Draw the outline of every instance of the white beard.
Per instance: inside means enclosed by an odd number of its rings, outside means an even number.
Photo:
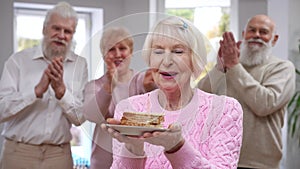
[[[239,59],[241,64],[247,66],[253,66],[258,65],[263,63],[267,60],[269,59],[271,52],[272,44],[271,46],[272,40],[269,41],[269,43],[266,43],[260,39],[249,39],[249,40],[245,41],[247,40],[242,41],[240,49],[240,57]],[[248,44],[249,41],[252,42],[250,41],[254,42],[254,41],[263,43],[263,45],[262,47],[256,46],[250,47]]]
[[[42,42],[42,47],[44,55],[50,60],[51,60],[56,57],[58,56],[62,56],[64,59],[69,51],[70,51],[71,45],[70,45],[63,41],[60,42],[65,44],[65,47],[62,47],[54,48],[50,46],[50,41],[44,38]]]

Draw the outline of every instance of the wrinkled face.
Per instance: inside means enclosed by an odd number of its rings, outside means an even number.
[[[44,38],[43,41],[43,47],[46,57],[51,58],[58,56],[63,56],[64,58],[66,54],[70,49],[72,41],[73,35],[75,33],[76,23],[74,19],[70,19],[70,18],[67,19],[62,17],[57,14],[52,14],[48,23],[44,28],[43,31]]]
[[[250,20],[247,25],[246,29],[243,33],[243,37],[244,39],[241,45],[240,56],[240,62],[244,65],[252,66],[261,64],[270,57],[271,50],[272,46],[274,46],[277,40],[278,36],[273,34],[274,28],[274,24],[270,19],[263,16],[257,16]]]
[[[181,42],[177,40],[166,37],[159,36],[153,38],[150,60],[150,67],[155,69],[156,71],[153,72],[153,77],[155,82],[162,91],[169,92],[176,92],[185,87],[190,88],[190,80],[192,73],[191,51],[186,45]]]
[[[122,41],[118,43],[117,43],[111,47],[107,50],[107,52],[105,56],[105,61],[107,65],[115,64],[114,65],[118,71],[125,71],[129,69],[130,62],[132,54],[132,51],[126,41]]]
[[[274,46],[277,39],[273,39],[273,37],[274,25],[272,21],[266,18],[260,17],[255,17],[248,22],[246,29],[243,33],[244,40],[247,41],[248,41],[248,46],[251,47],[260,47],[265,46],[264,44],[272,43]]]

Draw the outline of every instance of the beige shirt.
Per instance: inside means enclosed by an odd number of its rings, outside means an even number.
[[[42,53],[41,46],[22,51],[13,55],[6,61],[0,83],[0,121],[4,123],[4,128],[2,134],[7,138],[16,141],[32,144],[40,144],[44,143],[51,144],[60,144],[69,142],[71,138],[70,128],[72,124],[79,125],[85,121],[85,120],[82,114],[83,94],[84,87],[87,81],[87,64],[85,59],[71,52],[66,58],[64,62],[64,82],[67,88],[65,93],[61,100],[56,100],[54,90],[49,86],[48,90],[44,94],[42,99],[36,98],[34,90],[49,62],[45,58]]]
[[[294,93],[295,87],[295,70],[293,64],[288,61],[279,59],[275,57],[271,57],[266,63],[257,66],[247,67],[238,64],[224,74],[215,68],[199,83],[199,88],[211,93],[222,94],[236,98],[242,105],[244,114],[243,125],[244,129],[243,138],[239,163],[239,167],[256,168],[279,168],[279,164],[282,157],[282,139],[281,128],[283,127],[284,119],[284,114],[286,111],[286,106]]]

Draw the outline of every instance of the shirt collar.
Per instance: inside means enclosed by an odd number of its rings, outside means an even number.
[[[35,52],[32,57],[33,60],[38,59],[46,59],[43,53],[42,46],[43,45],[39,45],[35,48],[37,48],[37,50],[35,50]],[[70,61],[72,62],[76,60],[76,54],[74,52],[70,51],[66,56],[65,62],[66,61]]]

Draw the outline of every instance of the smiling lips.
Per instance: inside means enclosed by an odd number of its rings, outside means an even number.
[[[262,46],[264,44],[260,42],[248,42],[248,44],[254,46],[252,45]]]
[[[254,39],[256,40],[252,39],[250,40],[248,40],[248,44],[251,46],[261,46],[266,45],[265,42],[260,39]]]
[[[118,66],[124,61],[122,60],[115,60],[114,63],[117,67]]]
[[[67,43],[64,41],[56,40],[51,41],[57,46],[59,47],[63,47],[67,46]]]
[[[174,79],[175,77],[178,73],[174,72],[159,72],[162,76],[164,79]]]

